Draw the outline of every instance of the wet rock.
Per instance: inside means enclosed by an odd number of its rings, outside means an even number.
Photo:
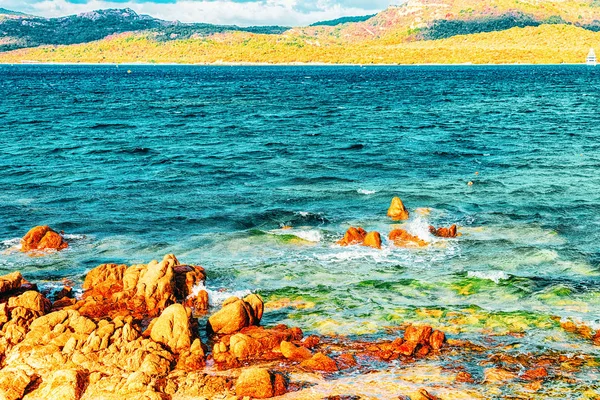
[[[209,301],[208,292],[205,290],[200,290],[197,295],[186,298],[185,305],[194,309],[196,312],[207,311],[209,307]]]
[[[473,383],[475,382],[472,376],[472,375],[467,372],[463,371],[459,371],[461,372],[458,372],[455,378],[456,383],[457,382],[466,383]]]
[[[280,325],[272,329],[266,329],[262,327],[248,327],[231,336],[226,335],[213,345],[213,357],[216,363],[221,367],[232,367],[237,365],[241,360],[271,360],[280,359],[284,357],[281,351],[281,344],[283,341],[292,342],[297,342],[302,339],[302,331],[297,328],[288,328],[284,325]]]
[[[28,231],[27,233],[21,240],[21,251],[28,252],[26,251],[41,250],[61,250],[68,247],[68,243],[64,241],[63,237],[48,226],[37,226]]]
[[[435,330],[437,331],[433,331],[429,339],[429,345],[430,345],[432,349],[437,350],[441,349],[445,341],[445,335],[443,332],[439,331]]]
[[[539,380],[548,377],[548,373],[545,367],[538,367],[536,368],[530,369],[526,371],[521,375],[521,379],[527,380],[530,381]]]
[[[379,233],[375,231],[372,231],[367,234],[364,239],[363,246],[366,246],[378,249],[381,249],[381,238]]]
[[[299,365],[306,369],[316,371],[330,372],[334,372],[338,371],[338,367],[334,360],[322,353],[317,353],[310,358],[311,359],[306,360]]]
[[[391,202],[391,204],[388,210],[387,215],[393,220],[397,221],[402,220],[406,220],[409,218],[409,214],[408,210],[407,210],[399,197],[394,197]]]
[[[346,353],[339,355],[335,360],[336,363],[339,369],[342,370],[352,368],[358,365],[354,356],[350,354]]]
[[[498,367],[489,368],[484,370],[484,382],[489,383],[500,383],[510,381],[516,378],[518,376],[514,372]]]
[[[433,226],[429,226],[429,230],[434,236],[446,238],[455,238],[458,236],[457,227],[454,223],[453,225],[447,228],[445,227],[436,228]]]
[[[123,264],[103,264],[93,269],[87,274],[83,284],[83,290],[89,290],[93,289],[94,294],[111,294],[120,291],[123,285],[122,280],[123,280],[123,276],[127,268],[127,266]]]
[[[427,242],[413,235],[402,229],[393,229],[390,233],[388,237],[396,246],[401,247],[423,247],[428,245]]]
[[[418,392],[411,396],[410,397],[411,400],[439,400],[439,398],[429,393],[428,391],[424,389],[420,389]]]
[[[247,368],[242,371],[235,385],[236,396],[248,396],[252,398],[261,399],[268,398],[285,394],[287,390],[285,381],[280,374],[275,374],[266,369],[254,367],[256,368]]]
[[[362,244],[367,236],[367,232],[363,228],[359,227],[358,228],[354,227],[350,227],[345,234],[343,239],[339,240],[337,243],[341,246],[347,246],[351,245]]]
[[[428,344],[430,337],[432,333],[432,327],[424,325],[420,326],[414,325],[409,325],[406,329],[404,333],[404,340],[410,342],[418,343],[423,344]]]
[[[284,357],[293,361],[303,361],[312,357],[312,353],[305,347],[301,346],[297,346],[290,342],[286,341],[282,341],[280,344],[280,351]]]

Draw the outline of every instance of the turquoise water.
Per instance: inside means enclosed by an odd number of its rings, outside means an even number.
[[[600,129],[598,125],[600,70],[577,66],[443,67],[348,67],[12,66],[0,66],[0,252],[11,248],[30,227],[44,223],[65,232],[72,246],[66,251],[40,258],[14,253],[0,255],[0,273],[21,270],[27,278],[52,288],[66,276],[80,283],[87,270],[103,262],[141,263],[174,252],[181,261],[206,266],[213,303],[232,293],[259,292],[267,301],[266,324],[282,321],[315,333],[386,335],[386,328],[407,321],[428,321],[454,334],[468,335],[519,333],[530,346],[567,349],[576,339],[561,331],[552,315],[600,326],[600,233]],[[380,231],[385,238],[393,226],[385,214],[392,196],[400,196],[410,210],[429,208],[429,212],[414,213],[404,228],[433,243],[425,249],[398,249],[385,240],[382,251],[360,247],[339,247],[335,243],[351,225]],[[429,237],[427,224],[446,225],[458,223],[462,237],[448,240]]]

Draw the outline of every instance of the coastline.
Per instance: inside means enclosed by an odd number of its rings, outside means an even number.
[[[345,63],[341,64],[333,63],[253,63],[249,62],[223,63],[143,63],[136,62],[126,63],[100,63],[56,62],[36,62],[4,63],[0,62],[0,66],[11,66],[24,65],[31,66],[35,65],[50,66],[54,65],[59,66],[188,66],[200,66],[198,67],[213,66],[233,67],[242,66],[271,67],[276,67],[280,66],[291,67],[299,66],[306,67],[312,66],[317,67],[361,67],[365,68],[370,67],[440,67],[449,66],[454,67],[511,66],[586,66],[586,63],[502,63],[495,64],[489,63],[484,63],[480,64],[468,62],[464,63],[450,63],[446,64],[442,63],[416,64],[359,64]]]

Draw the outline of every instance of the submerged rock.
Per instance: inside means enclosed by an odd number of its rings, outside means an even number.
[[[408,211],[399,197],[394,197],[391,202],[391,204],[388,210],[387,214],[391,219],[396,221],[409,219],[409,213]]]
[[[455,238],[458,236],[457,227],[454,223],[453,225],[447,228],[445,227],[436,228],[433,226],[429,226],[429,230],[434,236],[446,238]]]
[[[38,251],[47,250],[62,250],[68,247],[68,244],[61,235],[53,230],[49,226],[45,225],[43,226],[37,226],[28,231],[26,235],[21,240],[21,251],[28,252],[26,251],[40,250]]]
[[[395,229],[390,232],[389,236],[389,240],[393,241],[394,244],[399,247],[423,247],[428,245],[428,243],[421,239],[416,236],[412,235],[405,230],[401,229]]]

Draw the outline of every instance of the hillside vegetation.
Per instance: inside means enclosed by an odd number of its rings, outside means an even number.
[[[13,52],[0,53],[0,63],[16,63],[25,61],[103,63],[143,62],[148,63],[306,63],[363,64],[488,63],[582,63],[590,47],[600,44],[600,34],[579,27],[564,25],[542,25],[537,27],[513,28],[505,31],[456,36],[445,39],[392,44],[380,42],[366,42],[343,44],[333,42],[321,44],[291,36],[286,37],[245,33],[215,35],[210,38],[160,42],[143,35],[123,34],[104,40],[86,44],[18,50]]]
[[[600,47],[600,0],[409,0],[400,6],[393,6],[374,16],[326,21],[313,26],[291,28],[277,27],[256,27],[244,28],[203,24],[185,24],[163,21],[135,14],[132,10],[106,10],[51,20],[28,16],[0,16],[0,28],[5,34],[0,37],[0,50],[35,47],[0,53],[0,62],[19,62],[26,61],[61,62],[234,63],[292,63],[301,62],[370,64],[375,63],[407,64],[422,63],[582,63],[590,47]],[[45,43],[59,46],[37,46]]]

